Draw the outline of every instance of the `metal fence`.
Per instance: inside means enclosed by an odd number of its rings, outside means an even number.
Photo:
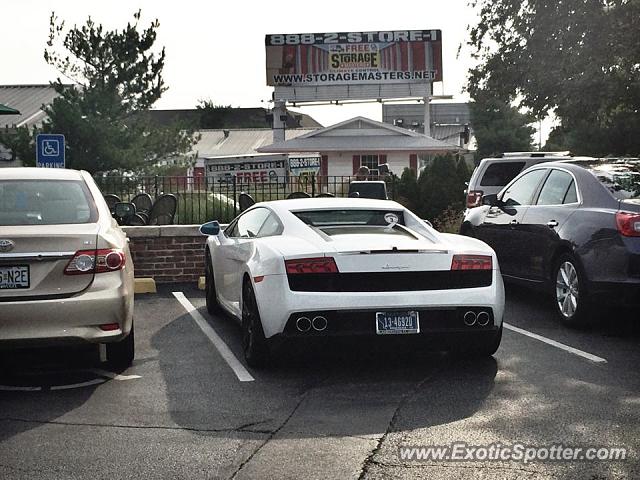
[[[210,220],[216,220],[227,223],[242,211],[238,200],[241,193],[249,194],[256,202],[285,199],[295,192],[303,192],[313,198],[323,194],[330,194],[337,197],[347,197],[350,182],[357,179],[351,176],[321,176],[308,175],[302,176],[272,177],[266,182],[247,182],[233,177],[226,181],[216,178],[201,176],[99,176],[94,178],[104,195],[116,195],[122,202],[129,202],[138,193],[147,193],[155,200],[164,194],[173,194],[177,199],[177,208],[173,224],[200,224]],[[395,198],[395,185],[393,178],[369,176],[367,180],[384,180],[387,184],[388,198]]]

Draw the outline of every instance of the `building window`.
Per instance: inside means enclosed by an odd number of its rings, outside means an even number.
[[[379,155],[361,155],[361,166],[365,166],[369,169],[370,175],[379,175],[379,169],[378,171],[379,161]]]

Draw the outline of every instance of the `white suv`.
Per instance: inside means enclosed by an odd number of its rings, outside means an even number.
[[[514,152],[504,153],[502,157],[482,159],[471,176],[466,193],[466,204],[467,210],[481,205],[483,195],[496,194],[523,170],[533,165],[544,162],[574,159],[566,152]]]

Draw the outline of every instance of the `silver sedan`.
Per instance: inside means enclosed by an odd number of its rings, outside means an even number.
[[[81,343],[105,343],[108,362],[115,368],[123,368],[131,364],[134,357],[133,311],[134,307],[134,271],[126,236],[112,217],[99,189],[87,172],[59,169],[35,168],[0,168],[0,348]]]

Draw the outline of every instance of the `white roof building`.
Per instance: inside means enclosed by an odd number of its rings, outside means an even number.
[[[372,175],[378,174],[378,165],[387,163],[391,171],[399,176],[405,168],[418,169],[418,159],[425,160],[434,155],[459,152],[463,149],[453,143],[447,143],[417,132],[362,117],[357,117],[337,124],[310,132],[292,139],[257,148],[258,153],[283,153],[314,152],[320,154],[321,160],[320,176],[349,176],[355,174],[362,165],[368,167]]]

